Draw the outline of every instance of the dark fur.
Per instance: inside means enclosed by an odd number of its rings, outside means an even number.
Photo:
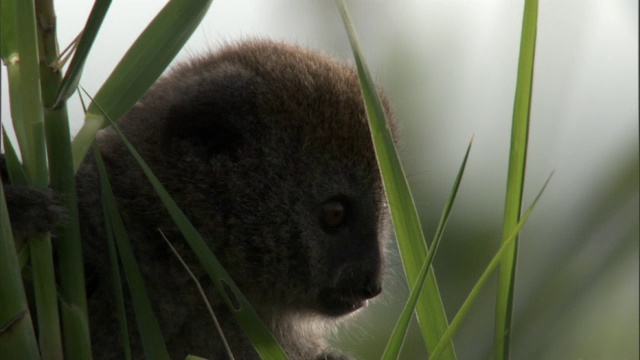
[[[327,348],[325,332],[364,301],[377,295],[381,291],[382,254],[388,221],[382,185],[369,132],[357,76],[353,69],[301,48],[265,41],[253,41],[225,47],[219,51],[179,65],[158,81],[143,98],[118,124],[148,163],[252,303],[292,359],[347,359]],[[195,286],[156,230],[160,227],[185,258],[202,282],[237,359],[255,359],[258,355],[233,320],[138,167],[113,130],[105,129],[97,136],[127,228],[172,357],[179,360],[190,353],[214,359],[225,358],[224,349]],[[96,359],[122,359],[122,354],[113,299],[95,160],[89,155],[76,177],[83,234],[85,261],[96,285],[89,289],[91,329]],[[346,209],[345,223],[337,229],[328,229],[321,224],[322,204],[329,200],[339,201]],[[141,347],[136,335],[132,336],[135,358],[141,357]],[[129,326],[136,327],[131,316]]]
[[[21,240],[32,236],[38,233],[55,232],[62,226],[67,223],[67,214],[61,203],[55,193],[49,189],[38,189],[33,187],[22,185],[12,185],[8,184],[9,176],[5,159],[4,154],[0,154],[0,178],[3,182],[5,199],[8,209],[11,209],[11,222],[15,237]]]

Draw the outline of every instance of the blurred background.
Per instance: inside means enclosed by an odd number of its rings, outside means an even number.
[[[520,242],[516,285],[512,356],[516,359],[639,359],[639,274],[638,37],[638,0],[569,0],[540,2],[538,35],[524,203],[527,207],[552,171],[552,181],[523,231]],[[427,238],[431,238],[470,138],[476,136],[467,169],[445,236],[435,260],[436,275],[449,318],[453,317],[499,245],[522,14],[524,1],[361,0],[347,2],[371,70],[392,100],[401,131],[400,154],[414,194]],[[215,0],[203,23],[176,60],[214,48],[224,43],[250,37],[266,37],[298,43],[351,63],[352,53],[337,10],[333,1],[291,0]],[[123,54],[165,2],[154,0],[114,1],[88,61],[81,84],[94,95]],[[378,359],[408,294],[400,261],[393,253],[387,263],[390,274],[383,297],[357,316],[357,325],[342,329],[336,336],[336,345],[364,359]],[[454,339],[459,359],[487,359],[492,353],[496,279],[494,275]],[[60,48],[64,48],[80,31],[92,6],[91,1],[56,0]],[[405,344],[402,359],[425,359],[425,350],[415,325]],[[75,132],[82,126],[82,110],[76,97],[68,104]],[[2,118],[9,119],[6,79],[2,79]]]

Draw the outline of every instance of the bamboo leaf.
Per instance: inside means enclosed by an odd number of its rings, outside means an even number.
[[[521,213],[527,150],[530,110],[537,25],[538,0],[526,0],[523,18],[517,81],[514,105],[507,186],[503,222],[503,242],[505,242],[516,226],[520,217]],[[507,249],[508,256],[503,257],[500,267],[496,307],[496,325],[494,337],[495,360],[503,360],[509,358],[515,275],[517,259],[517,237]]]
[[[122,219],[118,211],[114,195],[109,182],[105,166],[100,155],[96,152],[96,161],[100,176],[103,204],[105,208],[105,216],[106,226],[110,228],[115,239],[130,293],[141,339],[146,358],[151,359],[170,359],[162,334],[149,297],[145,287],[143,277],[139,269]]]
[[[342,0],[337,1],[350,39],[358,71],[375,149],[391,211],[392,219],[405,272],[410,286],[416,283],[422,265],[426,261],[427,249],[426,244],[413,199],[410,192],[407,181],[396,151],[380,100],[375,90],[375,86],[360,51],[358,42],[346,8]],[[448,325],[433,269],[427,275],[422,301],[418,302],[416,306],[417,317],[428,349],[435,347]],[[454,346],[450,344],[447,353],[446,359],[455,359]]]
[[[97,0],[95,2],[81,36],[70,65],[64,77],[53,102],[53,108],[59,107],[63,101],[66,101],[75,91],[79,82],[86,59],[88,55],[108,10],[111,4],[111,0]]]
[[[105,115],[116,121],[132,107],[158,78],[191,35],[201,20],[211,4],[211,0],[172,0],[167,4],[147,27],[127,52],[98,92],[88,109],[85,119],[85,123],[73,141],[73,151],[74,167],[76,171],[91,145],[95,137],[96,132],[108,124]]]
[[[114,292],[116,303],[116,309],[120,331],[123,342],[124,356],[126,360],[131,360],[131,350],[128,326],[124,299],[123,290],[120,272],[120,268],[115,240],[111,226],[105,226],[107,238],[107,240]],[[93,146],[96,157],[100,156],[98,147],[94,144]],[[103,202],[103,210],[105,214],[108,212]]]
[[[418,298],[424,286],[424,282],[429,269],[430,269],[436,252],[438,248],[455,199],[465,170],[473,139],[472,139],[469,144],[448,199],[446,203],[430,249],[427,255],[427,258],[420,270],[417,281],[411,288],[410,295],[396,324],[386,348],[381,359],[399,359],[400,351],[411,319],[411,315],[415,310]]]
[[[482,288],[486,283],[493,271],[504,257],[508,256],[511,245],[516,241],[519,232],[526,222],[551,179],[550,175],[531,205],[510,233],[503,242],[500,248],[494,256],[479,279],[474,286],[458,312],[453,319],[440,342],[435,348],[431,355],[430,359],[433,360],[439,359],[448,344],[472,306],[480,292]]]

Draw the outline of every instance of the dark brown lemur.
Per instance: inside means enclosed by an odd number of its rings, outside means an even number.
[[[381,180],[374,153],[357,75],[354,69],[302,48],[258,39],[230,46],[178,65],[159,81],[118,124],[189,218],[292,359],[346,359],[350,358],[330,349],[324,339],[328,331],[382,291],[383,246],[388,236],[389,222]],[[97,137],[127,229],[172,358],[181,359],[190,353],[215,359],[227,358],[221,341],[193,283],[157,231],[159,227],[179,249],[202,282],[237,360],[258,358],[257,353],[236,324],[136,164],[112,128],[100,131]],[[114,304],[96,166],[92,156],[88,156],[77,175],[85,261],[87,266],[92,345],[97,359],[121,359],[122,351]],[[134,357],[142,357],[141,344],[132,329]],[[129,329],[136,327],[130,312]],[[384,99],[388,117],[393,118]]]

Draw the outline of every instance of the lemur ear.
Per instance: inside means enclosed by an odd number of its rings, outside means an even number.
[[[242,129],[246,129],[247,123],[259,116],[258,99],[260,88],[260,80],[248,71],[231,64],[224,63],[218,65],[214,68],[203,71],[199,78],[193,81],[187,81],[179,100],[169,106],[165,131],[165,139],[169,143],[182,139],[199,142],[207,149],[208,155],[213,156],[220,154],[233,154],[243,143],[244,139]]]

